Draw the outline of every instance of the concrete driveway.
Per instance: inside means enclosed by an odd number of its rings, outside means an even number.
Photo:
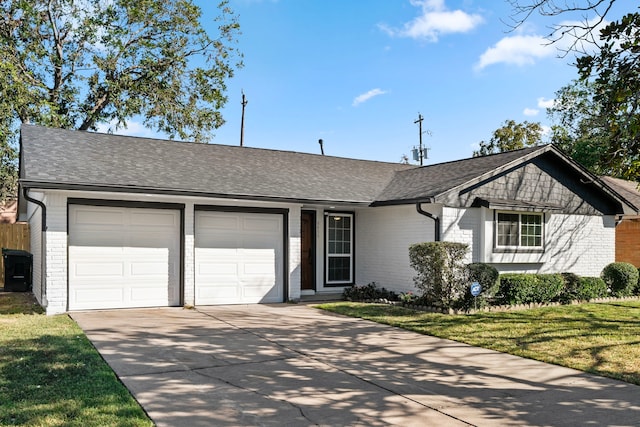
[[[640,426],[640,387],[568,369],[413,333],[363,320],[343,317],[302,305],[266,305],[201,307],[196,310],[173,308],[78,312],[71,314],[99,351],[158,426],[461,426],[466,425],[489,426]]]

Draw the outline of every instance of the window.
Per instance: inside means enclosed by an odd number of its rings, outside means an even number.
[[[543,247],[543,214],[535,213],[529,213],[525,214],[498,212],[497,215],[496,238],[496,246],[504,248],[516,248],[539,249]]]
[[[331,213],[326,216],[326,274],[327,284],[349,284],[353,282],[353,214],[347,214]]]

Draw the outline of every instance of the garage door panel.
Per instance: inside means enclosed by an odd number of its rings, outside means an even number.
[[[102,227],[112,225],[123,225],[125,222],[125,213],[121,211],[114,211],[113,209],[92,207],[86,206],[88,207],[77,207],[73,210],[73,214],[71,215],[72,223],[78,226],[95,226]]]
[[[71,205],[69,231],[69,310],[82,309],[145,307],[176,305],[180,302],[179,287],[180,237],[179,212],[175,210],[165,210],[134,208],[81,206]],[[150,219],[145,225],[133,223],[141,221],[145,216]],[[123,223],[118,223],[114,218],[121,218]],[[95,218],[90,217],[91,212],[95,212]],[[108,223],[98,223],[105,218]],[[75,219],[82,223],[74,223]]]
[[[196,250],[195,254],[196,264],[196,305],[272,302],[283,302],[283,267],[282,263],[283,241],[282,228],[283,216],[278,214],[247,213],[237,212],[197,212],[195,234]]]

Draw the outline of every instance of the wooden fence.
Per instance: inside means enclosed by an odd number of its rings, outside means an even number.
[[[30,251],[30,238],[29,223],[13,223],[15,224],[0,223],[0,247],[8,249],[16,249]],[[3,257],[0,257],[0,284],[4,285],[4,261]]]

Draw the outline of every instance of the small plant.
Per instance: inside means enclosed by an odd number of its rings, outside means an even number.
[[[411,303],[415,302],[418,298],[413,292],[409,291],[410,292],[401,292],[399,296],[399,300],[404,303]]]
[[[384,300],[397,300],[398,296],[395,292],[386,290],[385,288],[378,288],[376,282],[372,282],[363,286],[356,285],[344,289],[343,294],[343,298],[348,301],[361,301]]]
[[[632,264],[624,262],[616,262],[606,265],[601,274],[601,277],[608,287],[612,295],[616,297],[629,296],[633,294],[638,284],[638,269]]]

